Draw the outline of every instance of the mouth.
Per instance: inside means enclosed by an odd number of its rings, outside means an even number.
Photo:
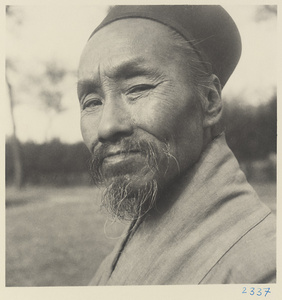
[[[138,155],[141,155],[141,152],[137,150],[133,150],[129,151],[118,151],[110,152],[105,156],[104,161],[106,163],[111,163],[111,164],[120,162],[125,161],[131,159],[132,159]]]

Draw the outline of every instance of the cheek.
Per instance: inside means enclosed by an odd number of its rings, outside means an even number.
[[[85,144],[88,148],[90,151],[93,142],[96,140],[97,140],[97,123],[94,118],[89,117],[85,115],[83,116],[81,116],[80,123],[81,133]]]
[[[194,97],[187,98],[182,98],[181,95],[175,95],[168,97],[163,97],[161,101],[152,102],[144,110],[140,109],[138,116],[139,124],[149,133],[159,140],[168,144],[170,153],[177,159],[182,170],[187,168],[193,164],[198,158],[202,150],[203,139],[202,118],[201,111],[198,106]]]
[[[158,139],[164,142],[167,140],[176,118],[177,118],[177,113],[175,109],[174,100],[174,96],[167,92],[168,88],[164,89],[159,89],[153,92],[141,102],[133,106],[135,111],[134,116],[135,121],[137,126],[150,133]]]
[[[179,125],[179,129],[177,134],[175,138],[176,154],[175,154],[178,159],[182,169],[187,169],[197,161],[202,151],[203,147],[203,134],[202,119],[201,115],[199,111],[195,110],[193,114],[187,114],[184,120]]]
[[[158,93],[154,93],[144,104],[139,106],[136,111],[135,116],[136,123],[138,124],[162,141],[169,141],[177,139],[178,135],[181,140],[185,136],[189,137],[189,135],[196,131],[201,124],[201,116],[199,108],[196,103],[194,96],[189,94],[184,97],[184,95],[180,93],[172,93],[173,89],[170,89],[169,92]]]

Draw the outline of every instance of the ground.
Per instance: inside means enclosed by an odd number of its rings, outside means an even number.
[[[19,193],[11,188],[7,188],[6,193],[6,286],[86,286],[94,274],[103,258],[110,252],[124,228],[123,224],[112,224],[106,221],[106,216],[99,210],[100,196],[98,191],[90,187],[49,188],[45,187],[27,187]],[[253,185],[264,202],[276,213],[276,184],[257,183]]]

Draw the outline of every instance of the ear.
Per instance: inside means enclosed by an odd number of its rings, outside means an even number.
[[[217,76],[213,74],[210,77],[210,83],[206,88],[206,96],[205,103],[203,109],[204,118],[203,119],[203,126],[204,128],[213,126],[219,123],[220,120],[222,116],[222,108],[221,89],[221,85],[219,80]]]

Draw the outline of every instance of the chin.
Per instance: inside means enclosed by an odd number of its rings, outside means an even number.
[[[137,220],[146,215],[149,211],[155,207],[159,190],[157,181],[153,176],[141,177],[135,174],[133,175],[125,174],[127,175],[113,177],[108,181],[103,194],[102,205],[107,211],[113,219],[118,219],[124,221],[130,221]]]
[[[160,177],[155,170],[150,169],[150,168],[146,166],[141,167],[139,166],[134,168],[130,170],[120,169],[115,171],[111,170],[111,172],[106,172],[105,175],[106,180],[104,185],[109,186],[111,183],[116,182],[125,182],[126,184],[130,184],[131,188],[133,189],[137,189],[141,188],[146,185],[150,182],[153,181],[158,181],[159,183]]]

